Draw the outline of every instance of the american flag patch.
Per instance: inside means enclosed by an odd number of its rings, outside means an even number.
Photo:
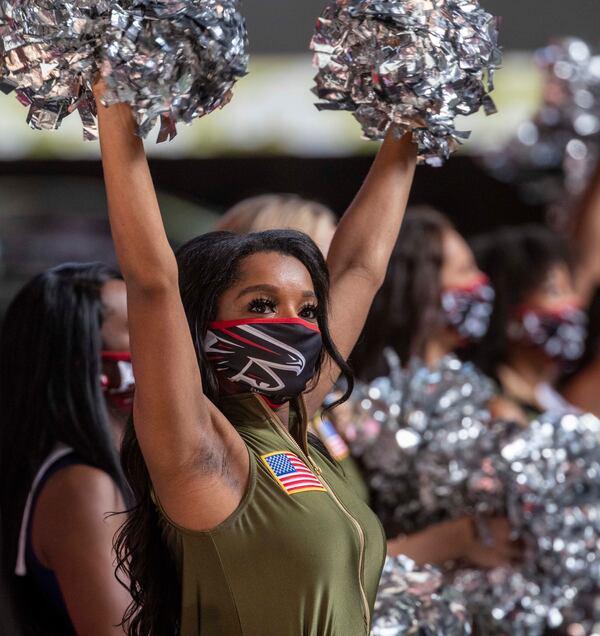
[[[345,459],[349,456],[350,452],[348,447],[343,439],[337,431],[331,421],[325,418],[326,419],[319,419],[317,425],[320,437],[330,453],[336,461],[339,461]]]
[[[262,460],[269,470],[286,493],[290,495],[310,491],[315,491],[326,492],[326,489],[304,462],[293,453],[280,451],[261,456]]]

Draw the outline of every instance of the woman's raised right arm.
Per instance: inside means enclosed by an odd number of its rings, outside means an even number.
[[[118,259],[127,287],[130,338],[136,385],[134,408],[135,430],[156,491],[170,516],[181,524],[210,527],[219,522],[235,509],[244,491],[248,473],[248,456],[243,442],[233,428],[203,394],[200,373],[193,343],[179,292],[177,263],[167,238],[142,142],[135,134],[135,125],[130,108],[122,103],[106,109],[98,100],[99,131],[111,229]],[[185,492],[208,493],[198,517],[188,517],[189,503]]]
[[[593,296],[600,283],[600,162],[599,162],[575,213],[575,221],[571,237],[573,250],[577,257],[577,267],[575,271],[575,279],[577,290],[586,306],[590,303]]]

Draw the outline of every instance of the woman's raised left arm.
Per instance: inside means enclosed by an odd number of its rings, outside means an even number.
[[[344,359],[349,356],[363,328],[374,297],[384,280],[391,255],[396,242],[407,205],[415,169],[417,151],[408,134],[398,140],[390,132],[383,143],[366,179],[354,200],[344,215],[335,234],[329,253],[328,260],[331,282],[329,321],[333,339]],[[318,385],[306,395],[308,410],[312,412],[317,409],[335,381],[339,372],[332,362],[323,371]]]
[[[599,162],[576,212],[576,219],[571,238],[573,251],[577,256],[575,279],[577,290],[585,304],[589,304],[596,289],[600,284],[600,162]]]

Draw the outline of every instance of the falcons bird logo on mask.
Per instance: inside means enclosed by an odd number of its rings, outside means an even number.
[[[223,321],[210,323],[205,342],[205,351],[210,362],[221,380],[225,379],[229,382],[239,384],[242,389],[263,394],[275,403],[282,403],[301,394],[312,377],[321,351],[322,343],[320,331],[317,326],[301,319],[253,319],[251,320]]]

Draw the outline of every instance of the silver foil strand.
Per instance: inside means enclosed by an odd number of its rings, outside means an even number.
[[[455,117],[475,113],[483,106],[488,115],[496,111],[489,93],[493,88],[493,72],[501,63],[501,54],[497,42],[497,20],[480,7],[478,0],[337,0],[329,3],[319,19],[311,45],[317,70],[313,92],[319,97],[318,109],[351,111],[362,126],[363,134],[370,139],[382,139],[390,129],[400,136],[410,131],[419,149],[419,160],[439,166],[471,133],[456,130]]]
[[[107,88],[104,98],[106,104],[121,102],[130,104],[138,124],[138,134],[144,138],[159,119],[161,124],[158,140],[173,139],[178,121],[188,123],[226,104],[231,97],[231,90],[236,80],[245,74],[248,60],[245,22],[239,11],[239,0],[126,0],[122,2],[81,0],[56,3],[48,0],[7,0],[0,5],[0,89],[7,93],[15,90],[19,101],[30,108],[27,120],[33,128],[56,129],[71,112],[79,110],[86,139],[96,139],[95,104],[91,88],[100,73],[104,76]]]

